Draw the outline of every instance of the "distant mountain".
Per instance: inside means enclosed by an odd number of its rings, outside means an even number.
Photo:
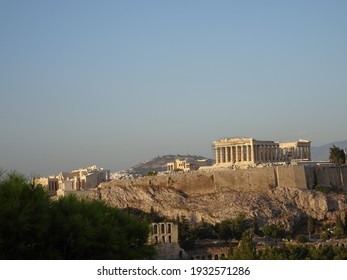
[[[195,166],[199,166],[199,161],[203,160],[207,160],[206,164],[208,165],[212,165],[214,160],[206,158],[202,156],[190,155],[165,155],[163,156],[159,156],[148,161],[144,161],[126,170],[126,172],[136,174],[141,174],[145,175],[149,173],[148,172],[152,171],[156,171],[158,172],[162,171],[166,171],[167,165],[167,163],[175,161],[176,159],[185,160],[190,163],[197,165]]]
[[[343,140],[345,141],[340,141],[334,142],[317,147],[311,147],[311,156],[313,161],[327,161],[329,158],[329,149],[334,145],[340,148],[341,149],[345,149],[347,146],[347,140]]]

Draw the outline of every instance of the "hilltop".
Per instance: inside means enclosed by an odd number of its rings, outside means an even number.
[[[176,154],[178,155],[169,155],[159,156],[150,160],[139,163],[134,166],[124,170],[125,173],[129,173],[142,175],[146,175],[151,171],[155,171],[159,172],[162,171],[166,171],[166,167],[167,163],[175,161],[176,159],[185,160],[189,162],[189,163],[193,163],[195,166],[199,166],[199,161],[202,160],[207,160],[207,165],[212,165],[214,160],[206,158],[202,156],[192,155],[182,155]]]
[[[112,206],[123,208],[129,207],[147,212],[153,210],[159,214],[170,219],[184,216],[190,220],[203,221],[214,224],[242,213],[249,218],[257,217],[259,227],[269,223],[280,224],[288,230],[292,230],[304,223],[309,216],[315,219],[321,223],[333,221],[337,215],[344,214],[347,209],[347,184],[340,178],[347,178],[347,166],[341,167],[320,167],[308,168],[301,166],[283,166],[281,167],[266,167],[235,170],[229,169],[216,169],[205,171],[185,172],[177,172],[140,177],[133,179],[115,180],[101,184],[91,197],[103,199]],[[316,186],[320,186],[317,191]]]

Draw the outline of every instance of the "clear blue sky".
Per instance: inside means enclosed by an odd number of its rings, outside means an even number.
[[[149,1],[36,1],[0,0],[0,168],[15,169],[26,174],[35,173],[43,176],[93,164],[116,171],[163,154],[196,154],[213,158],[211,147],[213,140],[223,137],[246,136],[262,140],[291,141],[303,138],[312,140],[314,147],[346,138],[347,83],[347,1],[240,1]]]

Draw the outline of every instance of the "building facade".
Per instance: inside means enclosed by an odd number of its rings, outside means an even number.
[[[110,170],[101,168],[99,168],[95,165],[88,167],[74,170],[70,172],[61,172],[57,175],[50,176],[45,178],[38,178],[37,183],[42,185],[46,187],[49,194],[53,196],[58,194],[63,196],[67,192],[81,191],[85,191],[97,187],[100,183],[105,182],[110,180]]]
[[[163,222],[159,223],[152,223],[150,227],[150,232],[148,240],[148,244],[155,246],[157,255],[153,258],[163,260],[172,260],[187,259],[188,257],[185,251],[179,246],[178,241],[178,226],[171,222]]]
[[[304,161],[311,161],[311,141],[301,139],[295,142],[287,142],[285,143],[270,141],[257,140],[253,138],[239,137],[233,138],[223,138],[213,142],[213,147],[215,151],[215,164],[218,165],[258,164],[262,163],[277,162]]]
[[[193,164],[190,163],[185,160],[182,160],[176,159],[175,162],[171,162],[167,163],[167,171],[169,171],[171,172],[176,170],[189,171],[193,169]]]

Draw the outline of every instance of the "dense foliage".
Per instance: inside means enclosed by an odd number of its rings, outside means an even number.
[[[100,201],[81,200],[73,196],[64,197],[54,201],[50,199],[44,189],[29,183],[24,177],[15,173],[11,173],[0,182],[0,259],[139,259],[150,258],[154,253],[152,248],[146,245],[149,230],[148,223],[139,220],[118,209],[110,207]]]
[[[265,246],[264,248],[256,250],[254,245],[252,241],[250,232],[245,232],[243,235],[239,245],[231,250],[230,259],[247,260],[331,260],[336,259],[343,260],[347,260],[347,248],[343,247],[334,246],[328,245],[322,245],[321,247],[307,246],[299,244],[284,244],[276,246]]]
[[[346,158],[344,150],[334,145],[330,148],[329,153],[329,158],[330,162],[331,162],[337,165],[345,164],[346,160]]]

